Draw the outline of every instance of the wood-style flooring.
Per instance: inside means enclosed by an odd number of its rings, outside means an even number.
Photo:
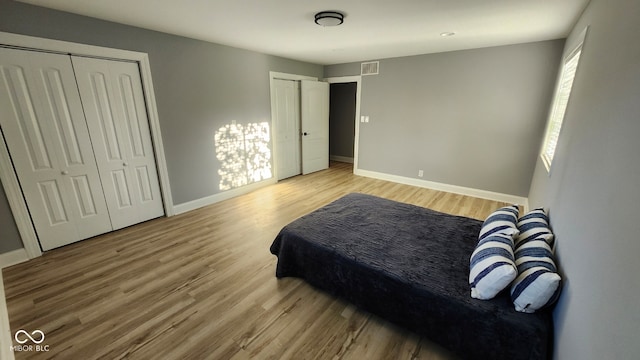
[[[39,328],[44,334],[48,351],[15,352],[17,359],[382,359],[453,359],[452,355],[429,341],[324,293],[295,278],[275,279],[276,257],[269,252],[269,246],[280,229],[291,221],[350,192],[362,192],[422,206],[448,213],[482,219],[495,209],[506,204],[372,179],[352,175],[351,164],[332,163],[330,169],[304,176],[298,176],[238,197],[170,218],[161,218],[47,252],[42,257],[5,269],[3,275],[12,335],[21,328],[29,333]]]

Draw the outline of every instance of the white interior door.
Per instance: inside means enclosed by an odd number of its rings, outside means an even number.
[[[0,124],[11,155],[14,166],[42,248],[48,250],[106,232],[112,229],[78,92],[69,56],[12,49],[0,48]]]
[[[300,87],[298,81],[276,79],[274,82],[274,100],[275,116],[274,121],[277,157],[276,161],[277,167],[277,179],[279,180],[300,174],[301,170],[300,151],[301,153],[300,136]]]
[[[151,138],[138,65],[134,63],[73,56],[72,59],[99,170],[113,228],[118,229],[164,215],[164,213]]]
[[[313,81],[301,80],[301,111],[302,145],[302,173],[306,174],[329,168],[329,94],[330,88],[328,83]]]

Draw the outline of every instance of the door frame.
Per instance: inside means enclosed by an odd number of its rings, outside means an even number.
[[[150,128],[161,191],[165,216],[169,217],[175,215],[170,188],[168,172],[162,139],[148,54],[144,53],[49,39],[4,32],[0,32],[0,46],[27,50],[44,51],[72,55],[94,57],[135,62],[138,64],[142,81],[144,98],[146,102]],[[42,255],[35,229],[32,224],[29,212],[10,158],[4,135],[0,133],[0,178],[3,186],[27,255],[31,259]]]
[[[274,80],[278,79],[285,80],[299,81],[304,80],[318,81],[318,78],[309,76],[285,73],[269,71],[270,87],[271,121],[271,143],[273,155],[273,162],[272,167],[273,171],[273,175],[277,182],[278,176],[277,172],[278,170],[278,154],[276,134],[277,134],[275,122],[276,110],[275,95],[275,85]]]
[[[335,83],[349,83],[356,82],[355,107],[355,116],[354,120],[355,124],[354,137],[354,152],[353,173],[355,174],[358,169],[359,139],[359,132],[361,96],[361,90],[362,76],[359,75],[355,76],[346,76],[325,78],[324,80],[330,84]]]

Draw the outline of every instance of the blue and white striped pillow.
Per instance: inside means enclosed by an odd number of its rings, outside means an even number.
[[[491,299],[508,286],[517,277],[517,269],[514,261],[513,244],[513,240],[511,235],[502,233],[495,233],[480,240],[471,256],[470,263],[470,272],[469,281],[471,288],[471,297],[479,299]]]
[[[529,239],[519,244],[515,251],[515,261],[518,271],[518,275],[511,287],[511,298],[518,312],[532,313],[539,309],[552,305],[558,299],[561,289],[561,277],[557,272],[551,248],[548,242],[553,235],[549,234],[543,234],[533,239]]]
[[[532,240],[544,234],[553,253],[555,249],[555,242],[553,234],[549,226],[549,219],[546,212],[542,207],[529,212],[518,220],[517,227],[519,231],[519,235],[515,239],[515,244],[516,248],[524,241]]]
[[[483,223],[479,236],[480,240],[488,236],[498,232],[510,235],[513,237],[518,234],[517,225],[519,210],[516,205],[503,207],[493,212]]]

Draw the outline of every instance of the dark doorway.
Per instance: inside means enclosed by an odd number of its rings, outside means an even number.
[[[329,125],[329,148],[330,160],[350,163],[354,163],[354,147],[357,85],[356,81],[346,83],[332,83],[330,86],[330,102]]]

